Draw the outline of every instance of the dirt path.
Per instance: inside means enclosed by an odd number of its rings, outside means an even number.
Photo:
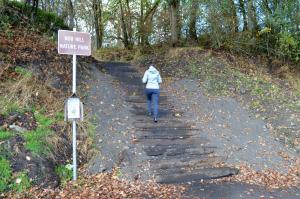
[[[175,104],[185,111],[186,117],[191,118],[195,121],[197,128],[201,128],[206,134],[211,144],[217,146],[216,153],[222,156],[226,157],[226,164],[239,165],[244,164],[249,166],[255,170],[260,171],[266,169],[271,169],[283,173],[287,172],[289,166],[294,162],[297,155],[295,150],[289,149],[273,137],[270,129],[263,119],[256,118],[254,114],[250,112],[235,99],[231,97],[210,97],[206,96],[197,80],[183,79],[174,82],[168,87],[169,92],[174,94],[173,100]]]
[[[187,113],[195,113],[190,111],[182,104],[173,99],[175,96],[162,89],[160,100],[160,115],[158,123],[154,123],[151,117],[146,116],[145,102],[141,80],[141,75],[132,66],[122,63],[103,63],[100,65],[92,66],[93,72],[93,76],[91,82],[92,87],[88,96],[87,102],[95,120],[97,131],[97,144],[99,153],[90,161],[89,172],[94,173],[110,170],[114,167],[119,168],[120,176],[131,179],[152,180],[163,183],[186,183],[191,185],[186,194],[188,198],[193,197],[216,198],[217,194],[222,195],[224,188],[228,187],[226,191],[233,192],[224,198],[239,198],[243,191],[247,194],[246,191],[254,186],[242,185],[208,185],[202,185],[203,179],[213,179],[236,174],[236,169],[219,165],[228,159],[227,153],[220,153],[223,149],[223,141],[221,144],[203,128],[195,118],[195,116]],[[253,188],[258,191],[254,193],[253,198],[259,194],[264,194],[272,196],[272,193],[256,187]],[[298,190],[293,191],[291,196],[297,194]],[[105,73],[99,71],[101,70],[105,71]]]

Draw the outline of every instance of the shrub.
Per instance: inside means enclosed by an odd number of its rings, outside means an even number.
[[[47,34],[52,35],[52,33],[57,31],[59,29],[69,29],[67,25],[65,25],[64,21],[54,13],[44,11],[40,9],[39,8],[34,16],[32,7],[20,2],[14,1],[6,1],[3,3],[2,9],[0,9],[0,17],[6,20],[1,20],[0,24],[0,28],[3,26],[9,26],[6,24],[13,25],[19,25],[21,24],[26,26],[27,27],[36,29]],[[32,20],[32,23],[29,23],[28,20]]]
[[[66,165],[58,165],[55,170],[56,174],[59,176],[61,185],[65,185],[66,183],[72,179],[72,165],[68,164]]]
[[[288,32],[284,32],[280,34],[279,37],[277,45],[278,46],[277,48],[282,54],[285,57],[292,60],[297,61],[299,60],[300,52],[299,37],[297,40],[296,36]]]

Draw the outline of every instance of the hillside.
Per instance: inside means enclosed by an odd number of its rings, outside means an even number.
[[[1,192],[9,190],[20,191],[24,191],[32,185],[38,185],[44,187],[55,187],[70,178],[70,172],[65,166],[70,160],[70,154],[71,148],[68,130],[68,126],[63,120],[63,106],[65,98],[69,95],[70,91],[71,77],[71,59],[67,56],[61,56],[57,54],[56,45],[48,35],[55,35],[58,28],[64,28],[66,27],[60,19],[50,13],[39,11],[39,18],[33,23],[27,24],[28,20],[25,7],[17,2],[12,2],[1,8],[1,18],[6,20],[1,21],[0,46],[0,82],[1,86],[0,93],[0,154],[1,164],[0,169],[1,173],[0,188]],[[87,59],[80,61],[79,67],[79,72],[83,71],[86,66]],[[79,149],[79,154],[87,154],[88,151]],[[87,136],[81,140],[83,144],[90,138]],[[80,163],[85,161],[85,157],[79,159]],[[46,24],[55,24],[52,28]],[[83,148],[89,145],[82,144]],[[86,128],[86,124],[81,128]]]

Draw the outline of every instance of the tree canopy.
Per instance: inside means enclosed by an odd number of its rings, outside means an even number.
[[[273,56],[286,60],[298,61],[299,57],[300,42],[300,0],[294,0],[183,0],[66,0],[24,0],[23,2],[28,6],[32,7],[32,19],[36,14],[38,8],[42,10],[55,13],[64,20],[70,28],[75,27],[79,30],[91,32],[95,41],[94,43],[96,48],[107,47],[124,47],[128,49],[132,49],[136,46],[145,47],[158,44],[168,44],[172,46],[201,45],[211,48],[224,49],[240,53],[253,54],[263,53],[268,57]]]

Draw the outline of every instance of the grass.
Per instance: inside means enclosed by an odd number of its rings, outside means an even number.
[[[49,145],[46,138],[50,136],[52,132],[51,128],[50,130],[50,125],[54,123],[54,120],[49,118],[44,115],[40,113],[36,113],[35,116],[36,119],[38,124],[38,128],[36,130],[27,132],[24,134],[25,142],[25,147],[29,150],[35,154],[40,155],[48,155],[49,152],[51,147]]]
[[[54,123],[54,120],[50,118],[49,118],[42,114],[38,112],[36,112],[35,115],[35,117],[40,128],[49,128],[50,125]]]
[[[15,191],[20,193],[25,191],[29,189],[31,185],[30,179],[29,178],[27,172],[23,171],[18,173],[17,172],[16,176],[13,181],[10,185],[10,188]]]
[[[1,113],[5,116],[7,116],[10,114],[8,113],[15,112],[21,112],[21,110],[16,101],[10,101],[4,97],[0,97],[0,109]]]
[[[30,150],[33,153],[39,155],[47,155],[49,151],[50,147],[46,142],[46,136],[49,136],[50,132],[51,133],[48,129],[38,128],[37,130],[33,131],[27,132],[24,134],[25,142],[26,142],[25,145],[26,149]]]
[[[212,56],[203,57],[202,62],[198,63],[193,60],[189,62],[188,67],[191,76],[195,78],[199,78],[203,83],[205,90],[210,94],[218,96],[227,96],[232,95],[234,91],[239,91],[244,90],[250,92],[251,95],[257,97],[261,100],[270,102],[279,98],[283,98],[283,90],[277,85],[266,80],[261,77],[254,77],[250,75],[245,74],[236,69],[231,68],[226,62],[220,59],[211,57]]]
[[[11,181],[12,173],[12,169],[11,169],[9,161],[5,158],[0,156],[0,192],[2,192],[6,191],[9,187],[9,185]]]
[[[64,121],[64,116],[65,118],[64,113],[65,112],[60,111],[62,112],[57,112],[55,115],[55,120],[58,121]]]
[[[112,173],[113,173],[113,178],[118,179],[122,178],[123,175],[120,167],[115,167]]]
[[[13,135],[14,137],[14,133],[8,131],[4,131],[0,130],[0,141],[3,141],[8,139],[12,137]]]
[[[32,73],[29,71],[19,66],[16,66],[15,68],[15,72],[25,77],[30,77],[28,78],[32,77]]]
[[[42,108],[38,111],[35,110],[35,108],[30,108],[36,111],[34,115],[36,120],[38,124],[38,128],[37,129],[33,131],[29,131],[23,134],[23,135],[25,139],[25,147],[29,150],[35,154],[41,155],[45,155],[48,154],[50,147],[47,143],[47,142],[46,138],[50,136],[52,132],[50,128],[51,125],[56,121],[62,118],[62,113],[58,113],[56,117],[53,119],[47,117],[43,114],[46,111]],[[17,112],[22,113],[29,109],[27,108],[29,105],[24,108],[21,108],[21,107],[17,101],[8,101],[8,99],[4,97],[0,99],[0,105],[4,109],[0,111],[6,116],[10,114],[9,113],[13,112]],[[0,140],[6,140],[13,136],[14,136],[14,134],[10,132],[6,131],[0,131]],[[18,68],[17,66],[16,71],[24,76],[29,75],[31,74],[22,68]]]

